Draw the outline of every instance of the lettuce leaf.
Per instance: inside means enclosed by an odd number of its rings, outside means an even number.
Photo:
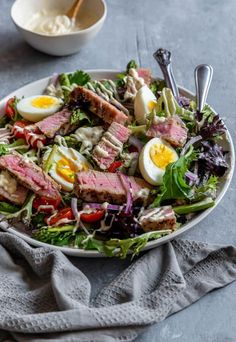
[[[35,194],[30,194],[27,198],[22,208],[17,210],[17,211],[10,213],[4,213],[6,219],[21,218],[24,223],[28,225],[31,221],[32,215],[32,209],[33,201],[35,197]]]
[[[80,109],[74,109],[72,113],[70,119],[70,124],[77,124],[81,121],[85,120],[89,123],[90,123],[90,119],[87,113],[86,113]]]
[[[133,69],[137,69],[138,67],[138,65],[135,60],[130,60],[130,61],[127,65],[126,69],[126,73],[128,74],[130,69],[133,68]]]
[[[79,86],[83,86],[91,80],[91,78],[88,74],[81,70],[78,70],[73,73],[68,74],[64,73],[60,74],[59,77],[59,82],[62,88],[65,100],[67,100],[68,96],[70,93],[75,87],[74,85]]]
[[[78,70],[73,73],[67,74],[63,73],[59,75],[59,79],[61,86],[69,86],[73,84],[80,85],[78,86],[83,86],[91,80],[91,78],[88,74],[81,70]]]
[[[16,206],[8,203],[6,202],[0,202],[0,213],[5,215],[6,214],[14,213],[18,211],[19,209],[20,208]]]
[[[211,175],[208,180],[207,180],[204,182],[199,186],[194,189],[194,200],[200,200],[206,197],[216,198],[214,197],[216,197],[217,186],[218,182],[218,177]]]
[[[213,141],[209,140],[210,141],[203,141],[201,144],[200,152],[198,160],[199,168],[200,172],[204,174],[204,173],[209,172],[213,175],[217,176],[218,177],[222,177],[228,169],[229,167],[225,156],[226,154],[221,146],[217,144]]]
[[[13,150],[18,150],[19,153],[21,153],[25,152],[28,148],[27,146],[26,148],[26,143],[24,139],[17,139],[11,144],[0,144],[0,156],[8,154]]]
[[[180,157],[177,161],[168,165],[165,171],[163,178],[163,182],[160,188],[160,191],[153,203],[152,202],[151,207],[156,207],[160,205],[160,203],[166,200],[181,199],[188,199],[192,198],[193,194],[192,188],[186,183],[185,178],[185,174],[191,162],[196,158],[196,154],[193,150],[193,147],[190,147],[189,151],[184,155]]]
[[[132,252],[132,257],[139,254],[142,248],[146,245],[148,241],[160,238],[171,233],[171,230],[166,230],[156,231],[145,233],[139,236],[122,240],[118,239],[111,239],[106,241],[100,240],[95,238],[94,234],[87,235],[83,232],[80,231],[74,232],[74,225],[65,225],[67,226],[55,227],[43,227],[33,232],[33,237],[38,240],[51,244],[59,246],[69,246],[77,248],[81,248],[87,250],[96,250],[105,255],[110,257],[115,256],[122,258],[126,258],[128,252]]]

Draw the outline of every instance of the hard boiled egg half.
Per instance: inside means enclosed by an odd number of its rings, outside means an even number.
[[[139,159],[139,168],[142,175],[145,180],[149,183],[153,185],[158,185],[162,184],[163,180],[163,176],[166,168],[168,164],[175,162],[178,158],[176,151],[170,145],[159,138],[153,138],[144,146],[141,152]]]
[[[157,100],[155,96],[148,86],[144,84],[139,90],[136,95],[134,102],[134,111],[135,117],[138,123],[141,125],[146,123],[146,118],[148,114],[152,111],[155,106],[157,102]]]
[[[49,174],[57,183],[61,185],[62,189],[68,191],[72,191],[74,186],[75,176],[76,173],[82,171],[87,171],[88,169],[92,169],[92,167],[84,156],[74,149],[61,146],[54,145],[53,149],[51,149],[45,153],[44,158],[44,166],[49,163]]]
[[[33,96],[24,98],[17,103],[17,110],[23,118],[29,121],[33,122],[37,122],[45,118],[46,117],[51,115],[58,111],[62,105],[62,100],[58,98],[53,96],[43,95],[39,95],[37,96]]]

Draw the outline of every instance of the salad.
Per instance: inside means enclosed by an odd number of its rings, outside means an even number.
[[[23,222],[29,234],[35,239],[49,244],[89,250],[96,250],[108,256],[118,256],[124,258],[129,251],[136,255],[150,241],[172,233],[200,212],[214,205],[218,184],[229,168],[226,158],[226,153],[218,143],[226,129],[220,117],[214,113],[211,107],[206,105],[201,113],[196,111],[196,103],[185,97],[175,99],[170,89],[165,86],[165,82],[154,79],[149,69],[141,68],[132,60],[128,64],[125,72],[117,75],[116,80],[105,79],[95,80],[82,70],[69,74],[62,73],[53,75],[43,94],[34,96],[20,98],[14,97],[8,100],[5,107],[5,114],[0,119],[0,211],[2,219],[14,223]]]

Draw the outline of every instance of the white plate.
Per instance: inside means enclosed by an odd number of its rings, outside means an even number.
[[[173,239],[195,226],[205,218],[211,211],[215,209],[225,194],[231,181],[233,173],[235,161],[235,157],[233,143],[228,131],[221,142],[224,149],[228,151],[227,157],[230,167],[228,172],[219,185],[219,189],[215,203],[215,206],[208,209],[198,215],[186,224],[183,225],[180,229],[169,235],[154,241],[148,243],[143,250],[147,250],[156,247]],[[22,238],[33,246],[45,246],[60,250],[68,255],[83,257],[102,257],[103,255],[96,251],[86,251],[81,249],[53,246],[33,239],[26,233],[15,229],[15,227],[11,226],[6,222],[1,222],[0,227],[4,230],[12,233]],[[8,99],[14,95],[18,97],[25,96],[37,95],[42,93],[47,85],[50,76],[27,85],[11,93],[0,102],[0,114],[4,112],[4,105]],[[89,70],[87,71],[93,79],[100,79],[104,78],[113,79],[121,71],[107,70]],[[192,99],[194,98],[194,94],[183,88],[179,87],[181,94]]]

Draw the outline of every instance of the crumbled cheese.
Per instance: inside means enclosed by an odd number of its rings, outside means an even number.
[[[94,146],[98,143],[101,138],[104,131],[102,127],[103,126],[96,126],[94,127],[81,127],[77,129],[75,133],[70,136],[72,136],[78,140],[79,142],[83,142],[82,143],[80,150],[80,153],[85,153],[91,151],[93,147]]]

